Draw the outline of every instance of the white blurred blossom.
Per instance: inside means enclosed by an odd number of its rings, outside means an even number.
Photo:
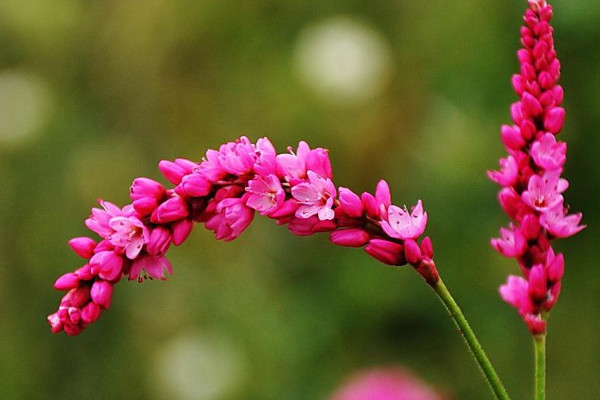
[[[371,100],[381,93],[390,78],[391,64],[390,48],[385,38],[374,28],[359,19],[342,16],[338,16],[307,27],[300,33],[295,50],[295,68],[301,81],[319,97],[331,104],[355,104]]]

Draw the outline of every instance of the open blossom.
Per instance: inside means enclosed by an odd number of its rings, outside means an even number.
[[[168,188],[149,178],[135,178],[130,189],[131,204],[122,207],[100,200],[101,208],[94,208],[86,223],[87,227],[101,237],[100,242],[86,237],[73,238],[69,243],[75,253],[86,260],[86,264],[73,272],[65,274],[55,282],[54,289],[66,291],[58,310],[47,318],[53,332],[65,331],[69,335],[78,334],[110,307],[114,285],[125,277],[141,282],[147,279],[165,280],[174,270],[165,255],[172,245],[179,246],[187,239],[195,223],[203,223],[220,240],[230,241],[242,234],[252,221],[256,211],[285,226],[295,235],[304,236],[327,231],[333,244],[349,247],[363,247],[367,254],[387,265],[400,266],[408,263],[432,285],[439,279],[433,260],[433,249],[428,237],[417,243],[424,231],[427,220],[421,201],[409,212],[392,204],[389,186],[383,180],[378,183],[374,195],[365,192],[359,196],[347,188],[336,188],[332,180],[331,164],[327,150],[319,148],[312,149],[304,142],[300,142],[296,152],[278,155],[268,138],[263,138],[254,143],[243,137],[220,146],[219,150],[208,150],[203,160],[197,163],[186,159],[159,162],[159,170],[174,187]]]
[[[299,218],[308,218],[317,214],[320,220],[332,220],[334,217],[332,206],[337,193],[335,187],[330,179],[322,177],[312,171],[308,171],[308,182],[300,183],[292,188],[292,195],[301,206],[297,210],[295,215]]]
[[[552,239],[572,236],[584,228],[580,223],[582,214],[567,215],[568,209],[564,204],[564,193],[568,187],[568,181],[561,177],[566,160],[567,144],[556,139],[565,124],[565,109],[561,107],[564,95],[562,87],[557,83],[560,76],[560,63],[554,48],[553,29],[550,24],[553,13],[552,8],[545,0],[530,0],[524,19],[525,25],[521,30],[521,40],[523,47],[517,54],[521,66],[519,74],[514,75],[512,81],[513,87],[520,100],[510,107],[514,126],[504,125],[501,130],[501,138],[510,156],[500,161],[501,170],[488,172],[488,176],[502,187],[499,196],[500,205],[513,221],[509,229],[501,228],[501,238],[491,239],[492,246],[504,256],[516,258],[524,274],[524,278],[510,276],[506,284],[500,287],[501,298],[516,308],[531,332],[537,334],[545,332],[546,322],[543,315],[553,307],[560,293],[562,272],[564,262],[562,254],[555,256],[551,243]]]
[[[423,211],[423,206],[421,201],[419,200],[416,206],[413,207],[410,213],[406,208],[402,208],[392,205],[387,210],[387,220],[382,220],[382,228],[391,237],[402,239],[414,239],[423,234],[427,223],[427,213]]]

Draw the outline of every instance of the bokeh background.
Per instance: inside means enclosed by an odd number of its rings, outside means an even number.
[[[166,282],[123,282],[117,286],[111,310],[81,336],[51,335],[44,317],[56,308],[61,294],[51,289],[55,278],[81,264],[65,243],[71,237],[87,234],[83,222],[97,197],[125,204],[131,180],[139,175],[159,179],[157,161],[179,157],[200,160],[205,150],[244,134],[254,140],[267,135],[281,151],[305,138],[312,146],[329,147],[337,185],[371,191],[380,177],[389,180],[396,204],[412,204],[421,197],[430,216],[428,232],[435,242],[437,264],[515,399],[530,398],[532,362],[531,338],[515,312],[500,300],[496,289],[508,273],[517,273],[516,263],[496,255],[487,243],[506,222],[495,199],[497,188],[484,175],[504,153],[499,137],[499,126],[509,121],[508,106],[515,98],[509,82],[518,65],[514,56],[525,0],[373,0],[281,1],[189,0],[0,0],[0,399],[188,399],[211,400],[326,399],[353,371],[380,365],[403,365],[454,399],[476,400],[492,398],[441,305],[413,270],[384,267],[358,250],[333,247],[325,235],[301,239],[259,217],[242,237],[231,243],[218,242],[199,226],[185,245],[169,252],[176,273]],[[562,296],[550,319],[548,394],[553,399],[600,399],[599,280],[598,269],[600,153],[600,3],[594,0],[555,0],[556,45],[562,60],[568,119],[562,138],[569,143],[567,201],[575,211],[583,210],[587,230],[556,245],[566,254],[567,270]]]

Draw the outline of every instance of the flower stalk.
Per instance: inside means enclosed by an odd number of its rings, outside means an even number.
[[[535,395],[534,400],[545,400],[546,368],[546,334],[534,335],[535,370],[535,385],[534,389]]]
[[[465,316],[445,285],[441,277],[432,287],[446,308],[457,327],[466,344],[470,350],[497,400],[511,400],[502,383],[491,362],[487,356],[469,324]]]

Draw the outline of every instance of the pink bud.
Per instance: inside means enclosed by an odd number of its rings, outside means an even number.
[[[130,197],[132,201],[138,200],[144,198],[150,197],[151,198],[160,199],[164,195],[165,189],[161,184],[151,179],[141,177],[143,178],[136,178],[133,182],[130,188]]]
[[[536,76],[536,72],[535,68],[532,64],[528,63],[524,63],[526,64],[521,64],[520,73],[525,81],[531,81],[535,80]]]
[[[422,259],[422,255],[421,251],[419,247],[415,241],[411,239],[404,241],[404,246],[405,256],[408,263],[417,266]]]
[[[375,194],[375,198],[379,206],[383,205],[387,209],[391,204],[391,195],[389,186],[385,180],[380,180],[377,185]]]
[[[89,301],[90,297],[90,288],[86,286],[72,289],[63,297],[63,300],[66,296],[71,307],[81,307]]]
[[[327,150],[321,148],[317,148],[310,151],[306,156],[305,163],[307,172],[309,170],[314,172],[320,176],[326,178],[332,178],[332,169],[330,159]]]
[[[374,196],[367,192],[363,192],[361,195],[361,200],[365,208],[367,215],[372,218],[378,218],[379,216],[379,207],[377,202]]]
[[[548,71],[556,82],[558,80],[560,76],[560,72],[561,68],[559,59],[554,59],[550,64]]]
[[[551,91],[556,105],[558,105],[562,104],[564,97],[564,91],[561,85],[556,85]]]
[[[160,205],[152,214],[151,218],[151,222],[163,224],[176,221],[187,217],[189,213],[187,204],[183,198],[179,196],[174,196],[169,199]]]
[[[364,250],[371,256],[384,264],[397,266],[406,264],[406,262],[402,245],[382,239],[371,239]]]
[[[546,89],[550,89],[556,82],[555,81],[549,73],[545,71],[544,71],[542,72],[541,72],[538,78],[538,81],[542,88]]]
[[[51,327],[51,332],[54,333],[58,333],[63,330],[63,325],[60,320],[56,312],[47,317],[48,322]]]
[[[193,161],[186,159],[182,158],[178,158],[173,161],[177,164],[177,165],[181,167],[185,170],[186,174],[190,174],[196,169],[199,167],[199,164]]]
[[[532,54],[537,59],[544,57],[548,51],[548,44],[543,41],[538,41],[538,42],[534,47]]]
[[[520,125],[520,131],[523,138],[527,140],[531,140],[536,134],[537,133],[537,129],[535,125],[531,120],[526,119],[525,118]]]
[[[98,280],[93,283],[91,290],[91,297],[93,302],[99,306],[104,309],[108,309],[110,307],[112,294],[113,290],[113,285],[106,281]]]
[[[503,142],[507,148],[517,150],[521,149],[525,144],[523,137],[521,136],[520,129],[516,127],[512,127],[507,125],[502,125],[501,132],[501,138]]]
[[[340,186],[339,191],[339,199],[341,207],[346,215],[351,218],[361,218],[364,212],[364,207],[362,202],[359,196],[349,189]]]
[[[524,318],[525,323],[532,334],[535,335],[543,334],[546,330],[547,322],[539,316],[530,315],[526,315]]]
[[[331,242],[337,245],[349,247],[361,247],[366,244],[369,240],[369,234],[363,230],[358,228],[348,228],[350,229],[339,230],[331,232],[330,237]]]
[[[541,232],[541,226],[539,222],[539,218],[534,214],[526,214],[521,221],[521,231],[526,239],[529,240],[537,239]]]
[[[525,89],[523,77],[519,74],[514,74],[512,77],[512,85],[515,92],[518,96],[521,96]]]
[[[176,247],[180,245],[187,239],[193,228],[193,221],[188,219],[183,219],[174,223],[172,227],[173,231],[172,238],[173,243]]]
[[[63,328],[66,334],[70,336],[74,336],[80,334],[83,329],[80,325],[70,324],[69,325],[68,323],[63,325]]]
[[[73,251],[82,258],[89,259],[93,256],[94,250],[96,246],[96,242],[90,238],[86,237],[77,237],[72,239],[68,242]]]
[[[188,173],[185,168],[171,161],[161,160],[158,165],[159,169],[168,180],[173,184],[178,185],[181,181],[184,175]]]
[[[89,264],[85,264],[85,265],[81,267],[74,272],[79,279],[82,280],[91,280],[94,276],[94,275],[91,271],[91,267]]]
[[[95,254],[90,260],[91,272],[101,278],[109,281],[113,281],[120,278],[123,265],[123,258],[113,251],[103,251]]]
[[[92,323],[96,321],[99,317],[101,313],[101,309],[98,305],[93,302],[90,302],[83,307],[81,311],[81,319],[86,323]]]
[[[532,116],[537,116],[541,114],[543,110],[538,100],[529,93],[525,92],[522,99],[522,109],[525,114]]]
[[[73,324],[78,324],[81,319],[81,313],[79,309],[74,307],[70,307],[68,310],[68,314],[69,322]]]
[[[67,273],[58,278],[54,284],[54,288],[58,290],[69,290],[75,288],[79,286],[79,279],[75,273]]]
[[[553,283],[560,282],[564,274],[564,259],[563,254],[558,254],[551,260],[547,266],[548,280]],[[550,259],[550,253],[548,258]]]
[[[510,106],[511,117],[515,124],[519,125],[522,123],[523,119],[521,102],[515,102]]]
[[[150,197],[144,197],[133,201],[132,204],[133,208],[142,216],[146,216],[150,214],[157,208],[158,204],[158,200],[154,198]]]
[[[208,195],[212,189],[212,186],[206,178],[199,174],[191,174],[183,177],[181,182],[175,190],[179,194],[183,196],[190,197],[202,197]]]
[[[162,256],[167,250],[171,242],[171,231],[167,228],[163,226],[158,226],[151,231],[149,240],[147,244],[146,250],[150,255],[157,256]]]
[[[433,259],[434,254],[433,247],[431,239],[427,235],[422,241],[420,245],[420,249],[422,254],[425,258]]]
[[[522,64],[529,63],[529,65],[532,61],[531,53],[526,49],[519,49],[517,52],[517,57],[520,63]]]
[[[544,118],[544,126],[546,130],[554,134],[558,134],[562,129],[564,125],[565,117],[565,109],[561,107],[552,107],[546,114]]]
[[[293,200],[288,200],[284,202],[282,206],[269,213],[268,217],[274,219],[280,219],[290,217],[294,215],[299,207],[299,205],[296,201],[292,199]]]
[[[503,188],[498,195],[498,199],[501,206],[508,216],[513,219],[516,219],[518,213],[524,206],[522,202],[519,194],[512,188]]]
[[[540,303],[546,300],[547,296],[547,280],[543,265],[536,264],[532,267],[529,276],[529,284],[528,291],[529,295],[535,303]]]

